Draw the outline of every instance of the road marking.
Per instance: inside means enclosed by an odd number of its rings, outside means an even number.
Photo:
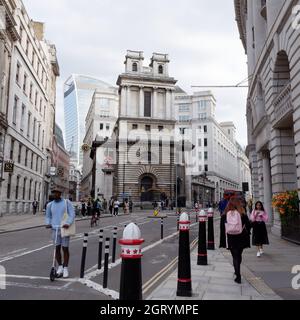
[[[0,278],[3,277],[9,278],[22,279],[39,280],[49,280],[49,277],[36,276],[18,275],[1,275],[0,273]],[[59,282],[69,282],[73,283],[78,281],[78,278],[71,278],[65,279],[61,278],[56,280]]]
[[[104,295],[112,297],[114,300],[118,300],[119,298],[119,292],[109,289],[104,289],[103,286],[97,283],[87,279],[79,279],[79,282],[84,285],[97,291],[104,294]]]
[[[34,289],[39,289],[52,290],[61,291],[61,287],[49,286],[37,285],[26,283],[8,282],[6,282],[6,286],[18,287]],[[72,289],[68,289],[68,291],[75,291]]]

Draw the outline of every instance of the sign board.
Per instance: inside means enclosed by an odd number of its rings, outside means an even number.
[[[13,173],[14,169],[14,163],[11,161],[8,161],[4,162],[4,172],[7,173]]]
[[[55,176],[56,174],[56,167],[50,167],[50,176]]]

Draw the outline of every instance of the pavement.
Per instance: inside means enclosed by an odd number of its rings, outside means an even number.
[[[177,284],[177,269],[172,268],[173,271],[161,283],[156,289],[145,296],[147,300],[283,300],[300,300],[300,289],[297,290],[292,288],[292,280],[296,275],[292,273],[292,268],[300,263],[299,245],[294,244],[273,235],[269,232],[270,246],[265,246],[264,250],[265,254],[260,258],[256,258],[256,247],[244,251],[242,269],[242,285],[234,283],[234,270],[232,264],[232,259],[229,251],[222,249],[218,249],[219,239],[219,220],[215,219],[215,234],[216,250],[212,251],[208,251],[208,266],[197,266],[197,244],[191,252],[191,265],[193,296],[185,298],[176,296]],[[4,216],[0,218],[0,234],[42,227],[44,226],[44,214],[40,213],[35,216],[30,215]],[[79,217],[78,220],[90,219],[90,217],[82,218]],[[110,215],[103,215],[103,217],[110,217]]]

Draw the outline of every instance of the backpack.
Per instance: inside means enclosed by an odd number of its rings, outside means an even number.
[[[227,214],[227,222],[225,223],[226,233],[230,235],[238,235],[242,233],[243,231],[242,221],[240,213],[236,210],[234,211],[229,211]]]

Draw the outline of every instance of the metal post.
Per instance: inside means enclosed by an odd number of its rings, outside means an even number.
[[[85,233],[84,236],[83,246],[82,255],[81,263],[80,278],[84,278],[85,267],[86,257],[87,248],[88,242],[88,233]]]
[[[116,255],[116,251],[117,235],[117,229],[119,228],[115,227],[114,226],[113,239],[113,248],[112,259],[112,263],[115,263]]]
[[[99,271],[102,267],[102,259],[103,243],[103,235],[104,231],[102,228],[100,231],[99,240],[98,257],[98,269]]]
[[[105,255],[104,266],[103,283],[103,288],[107,288],[108,276],[108,272],[109,256],[109,252],[110,238],[106,238],[105,243]]]

